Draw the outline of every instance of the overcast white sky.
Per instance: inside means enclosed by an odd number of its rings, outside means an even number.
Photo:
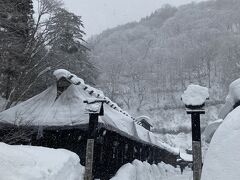
[[[97,34],[108,28],[114,27],[118,25],[133,21],[139,20],[159,8],[163,5],[168,3],[169,4],[177,6],[188,3],[193,2],[199,2],[203,0],[63,0],[66,8],[70,11],[78,15],[81,15],[83,22],[85,26],[85,32],[87,33],[87,37]]]

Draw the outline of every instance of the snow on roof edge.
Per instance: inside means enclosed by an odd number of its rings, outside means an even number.
[[[144,115],[137,118],[132,117],[129,113],[123,110],[115,103],[109,98],[105,96],[103,92],[101,91],[83,83],[76,84],[74,83],[72,83],[76,85],[80,85],[84,86],[83,90],[90,92],[88,93],[96,98],[99,98],[104,99],[108,102],[104,103],[108,105],[115,110],[132,119],[134,124],[137,126],[140,126],[138,127],[143,128],[138,122],[137,120],[138,118],[151,119],[147,116],[144,116]],[[132,137],[131,139],[135,139],[135,140],[139,139],[141,143],[142,142],[164,149],[175,155],[179,154],[178,153],[178,151],[169,145],[160,143],[161,144],[146,141],[140,137],[137,138],[133,136],[129,135],[125,132],[115,128],[108,125],[108,128],[112,127],[111,128],[111,129],[116,130],[120,133],[122,132],[125,136]],[[64,69],[57,69],[59,70],[55,70],[53,74],[55,75],[57,79],[61,79],[59,78],[63,77],[67,78],[73,76],[77,78],[79,78],[74,74],[73,74],[68,71]],[[99,97],[99,92],[101,92],[101,97],[100,95]],[[151,125],[150,121],[149,124]],[[150,131],[147,130],[149,133]],[[97,92],[98,92],[98,93],[94,93]],[[145,128],[143,129],[146,130]],[[80,77],[79,79],[81,79]]]
[[[127,112],[123,110],[115,103],[107,97],[105,96],[103,92],[95,88],[90,86],[90,85],[85,84],[83,79],[79,78],[77,75],[73,74],[70,72],[64,69],[58,69],[54,71],[53,74],[56,78],[58,80],[62,78],[63,77],[69,80],[70,80],[71,83],[77,85],[81,85],[85,87],[83,89],[86,91],[88,91],[88,93],[96,98],[101,98],[106,100],[107,101],[106,104],[107,104],[112,108],[120,112],[126,116],[129,117],[134,120],[136,118],[134,118]]]

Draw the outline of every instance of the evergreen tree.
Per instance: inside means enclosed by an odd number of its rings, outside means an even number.
[[[34,23],[33,16],[33,11],[32,0],[0,0],[0,59],[0,96],[5,97],[8,101],[4,109],[6,109],[22,100],[24,100],[38,93],[44,89],[52,82],[47,73],[50,69],[65,68],[82,77],[89,83],[93,83],[95,78],[96,70],[93,65],[89,62],[88,49],[82,44],[86,43],[83,39],[84,33],[83,28],[83,24],[80,17],[61,8],[61,2],[57,0],[39,0],[39,10],[37,19]]]
[[[49,45],[51,46],[50,51],[49,61],[50,65],[56,68],[65,68],[80,76],[90,83],[94,83],[96,71],[95,67],[90,63],[88,55],[88,48],[85,47],[84,43],[86,44],[83,38],[85,32],[81,29],[84,27],[82,22],[81,17],[69,12],[65,9],[59,8],[55,14],[50,21],[53,22],[49,25],[48,30],[49,31],[48,35],[56,37],[56,39]]]
[[[10,95],[13,84],[23,71],[22,71],[27,64],[27,60],[29,55],[27,50],[28,46],[28,42],[30,38],[31,34],[31,30],[33,26],[33,20],[32,16],[33,12],[32,0],[1,0],[0,3],[0,54],[1,61],[0,62],[1,66],[0,73],[1,73],[0,80],[1,84],[0,85],[0,92],[3,97],[8,98]]]

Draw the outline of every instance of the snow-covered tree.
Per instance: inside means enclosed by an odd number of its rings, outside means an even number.
[[[32,0],[2,0],[0,3],[0,54],[1,62],[0,60],[1,66],[1,79],[0,90],[3,97],[9,98],[13,84],[17,79],[23,72],[22,72],[26,65],[29,54],[28,47],[28,43],[31,38],[32,34],[33,23],[33,19],[32,17],[33,13]]]
[[[49,44],[50,48],[49,49],[49,63],[51,66],[65,68],[70,70],[76,74],[82,77],[87,81],[93,84],[95,80],[96,69],[93,65],[89,60],[88,53],[89,49],[85,46],[86,44],[83,38],[85,34],[83,30],[84,26],[80,16],[78,16],[62,8],[58,8],[54,14],[50,19],[51,23],[48,27],[48,36],[57,38]]]

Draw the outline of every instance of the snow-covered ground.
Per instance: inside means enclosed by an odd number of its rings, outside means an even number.
[[[185,110],[181,109],[177,109],[173,110],[169,110],[161,111],[163,113],[158,113],[154,114],[156,118],[161,119],[162,119],[162,122],[158,124],[157,122],[154,123],[154,127],[158,127],[156,129],[158,133],[159,138],[164,142],[168,144],[173,147],[179,148],[182,152],[183,151],[187,149],[191,149],[192,144],[191,125],[191,116],[186,113]],[[218,118],[219,109],[220,109],[222,105],[219,105],[215,106],[207,106],[205,110],[206,110],[206,114],[202,115],[201,116],[201,126],[202,128],[206,127],[213,122],[215,122]],[[170,131],[166,133],[162,132],[161,133],[161,128],[163,128]],[[202,141],[204,141],[204,133],[202,136]],[[173,132],[176,131],[177,133]]]
[[[119,169],[117,173],[111,180],[161,180],[188,180],[192,179],[192,171],[186,168],[183,173],[182,175],[179,168],[174,168],[173,166],[164,164],[165,163],[160,163],[157,165],[151,165],[146,162],[142,162],[137,160],[135,160],[131,163],[129,163],[124,165]]]
[[[16,145],[8,145],[0,142],[0,179],[3,180],[83,180],[84,167],[80,165],[80,161],[78,156],[74,153],[63,149],[53,149],[41,147],[26,146]]]
[[[179,147],[179,149],[183,150],[191,148],[191,133],[187,133],[171,134],[167,133],[169,134],[159,135],[159,137],[164,140],[163,141],[170,145],[174,147]]]

